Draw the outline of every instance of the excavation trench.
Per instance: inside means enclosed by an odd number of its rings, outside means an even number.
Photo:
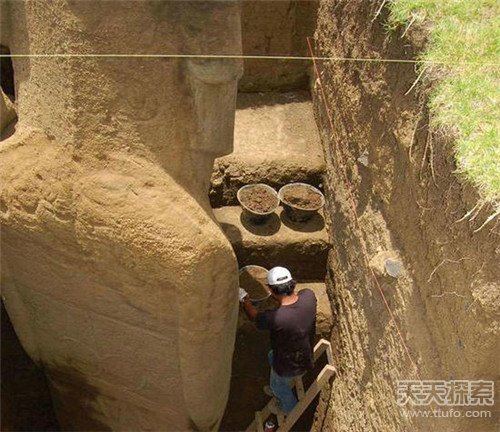
[[[299,289],[306,287],[313,289],[320,301],[319,327],[321,335],[328,336],[331,324],[331,315],[324,284],[327,257],[330,246],[324,214],[319,213],[306,223],[297,223],[287,219],[280,208],[272,214],[265,224],[256,225],[243,216],[236,199],[236,193],[240,186],[253,183],[266,183],[277,191],[281,186],[293,182],[305,182],[319,187],[325,166],[318,133],[314,121],[311,97],[308,90],[309,61],[289,62],[274,61],[272,65],[254,60],[245,61],[245,74],[238,85],[240,91],[237,102],[235,142],[235,150],[231,155],[217,160],[214,167],[210,197],[216,218],[233,247],[240,267],[251,264],[262,265],[268,268],[277,265],[284,265],[290,268],[299,283]],[[179,408],[180,412],[164,412],[156,408],[157,397],[174,398],[173,393],[185,390],[178,382],[179,376],[167,376],[163,379],[157,379],[148,362],[148,349],[139,350],[122,357],[110,369],[98,359],[111,358],[119,351],[128,349],[128,344],[119,341],[121,333],[137,334],[134,329],[149,326],[153,329],[135,340],[130,346],[142,346],[146,337],[154,336],[154,331],[162,333],[170,342],[171,335],[178,333],[176,327],[167,327],[167,332],[163,321],[163,315],[169,316],[171,309],[177,310],[175,304],[171,307],[172,300],[154,302],[154,305],[141,303],[141,307],[161,307],[163,312],[147,311],[147,319],[141,316],[135,321],[139,308],[134,308],[134,300],[121,305],[121,296],[117,306],[111,300],[108,311],[106,302],[92,301],[91,306],[82,304],[81,293],[96,289],[100,299],[110,295],[108,282],[102,282],[102,276],[98,270],[93,282],[86,281],[96,268],[90,264],[78,262],[76,276],[69,282],[63,266],[54,266],[54,262],[58,263],[68,259],[73,263],[71,254],[74,248],[80,253],[80,246],[74,244],[74,233],[64,231],[68,236],[67,243],[74,246],[62,247],[62,256],[58,255],[57,246],[48,255],[39,251],[45,251],[45,245],[37,245],[37,252],[45,258],[50,254],[50,264],[39,271],[46,276],[47,281],[57,280],[59,287],[52,283],[35,283],[23,294],[22,298],[37,295],[39,289],[44,289],[46,295],[40,297],[41,308],[47,308],[42,324],[39,318],[33,319],[34,333],[46,335],[42,349],[48,357],[62,355],[53,353],[53,345],[61,342],[63,352],[73,353],[75,346],[81,346],[86,358],[82,360],[75,354],[76,360],[89,377],[97,376],[112,383],[106,390],[112,393],[131,386],[134,392],[147,396],[131,403],[136,409],[122,409],[128,404],[120,400],[123,405],[115,414],[115,399],[108,394],[96,395],[96,389],[102,382],[86,382],[84,373],[78,375],[75,371],[64,368],[47,371],[54,382],[51,390],[62,405],[55,407],[63,428],[74,423],[80,427],[95,428],[104,427],[101,421],[116,425],[127,423],[127,419],[137,425],[149,424],[150,409],[155,410],[151,423],[160,424],[159,418],[171,416],[181,422],[192,421],[182,413],[183,407]],[[136,60],[132,63],[97,60],[95,65],[82,61],[81,65],[76,61],[68,63],[70,72],[61,74],[61,63],[48,61],[44,66],[35,62],[28,67],[17,67],[13,69],[20,74],[15,80],[16,86],[20,81],[26,84],[23,88],[26,102],[19,104],[25,110],[24,119],[28,125],[32,119],[35,125],[39,119],[49,132],[49,140],[58,143],[60,138],[67,139],[68,107],[75,103],[75,116],[79,123],[75,128],[79,141],[114,143],[114,136],[109,135],[100,127],[101,123],[112,124],[109,130],[114,130],[116,120],[113,115],[123,109],[126,117],[130,114],[130,123],[117,128],[118,131],[128,130],[129,125],[135,127],[136,114],[140,113],[139,124],[149,124],[148,128],[138,127],[139,135],[150,129],[155,130],[155,136],[161,144],[152,149],[160,159],[165,146],[164,139],[171,132],[161,129],[166,125],[159,120],[170,116],[170,109],[176,111],[175,115],[182,116],[184,111],[192,107],[185,103],[165,107],[156,100],[157,92],[165,91],[157,96],[159,100],[177,101],[176,96],[181,86],[186,93],[193,92],[193,105],[203,105],[204,100],[225,92],[211,92],[212,87],[206,85],[205,81],[210,81],[212,70],[190,64],[188,68],[179,68],[191,78],[183,77],[181,84],[169,89],[170,83],[176,83],[179,77],[175,69],[165,71],[165,66],[177,65],[177,62],[148,62],[150,66],[158,68],[158,73],[153,73],[153,69],[140,69],[137,65],[143,60]],[[299,56],[306,54],[305,36],[311,36],[314,28],[315,6],[313,2],[266,2],[243,2],[242,14],[243,50],[250,55],[268,54],[270,49],[278,51],[283,50]],[[251,422],[255,411],[262,408],[267,400],[261,388],[268,382],[269,370],[267,359],[269,344],[268,335],[256,331],[252,324],[240,317],[235,349],[229,402],[221,427],[225,430],[242,430]],[[2,416],[3,427],[7,430],[17,430],[21,429],[54,430],[53,417],[46,418],[48,411],[40,412],[37,407],[50,405],[45,381],[34,379],[31,383],[19,374],[9,373],[10,369],[2,366],[2,386],[9,391],[2,392],[3,406],[10,407],[11,415]],[[162,286],[162,290],[166,292],[164,277],[165,268],[145,273],[130,271],[136,264],[134,253],[116,257],[127,248],[123,246],[105,252],[105,260],[113,264],[119,261],[127,263],[131,256],[133,263],[128,263],[119,273],[126,276],[126,280],[116,284],[113,276],[113,289],[129,289],[132,296],[139,296],[144,284],[140,277],[157,277],[152,284],[153,287]],[[58,318],[49,318],[53,315],[66,318],[66,313],[56,313],[56,307],[76,315],[87,309],[98,309],[99,314],[95,314],[94,320],[105,320],[95,327],[106,326],[109,318],[113,321],[115,336],[107,340],[111,343],[98,349],[91,342],[79,343],[81,338],[88,336],[92,339],[95,335],[87,334],[91,326],[85,319],[67,319],[76,326],[54,324]],[[27,374],[42,374],[20,347],[14,331],[7,324],[2,327],[6,333],[1,342],[15,341],[1,351],[5,365],[11,361],[26,365]],[[83,35],[101,31],[97,20],[93,19],[92,8],[85,8],[69,8],[68,13],[84,17],[77,22],[84,28]],[[134,191],[135,195],[128,198],[133,202],[138,190],[150,197],[165,193],[163,177],[158,185],[146,179],[135,187],[125,187]],[[97,80],[100,72],[109,79],[110,85],[102,90],[103,101],[96,101],[93,94],[87,93],[88,86],[86,80]],[[48,121],[38,99],[38,91],[48,91],[50,97],[56,93],[58,98],[47,100],[47,104],[54,104],[54,111],[49,118],[61,118],[60,122]],[[62,229],[67,217],[72,222],[73,215],[64,215],[65,206],[72,207],[71,197],[52,212],[58,217],[54,222],[55,229]],[[30,327],[28,316],[21,317],[25,310],[12,300],[7,305],[9,312],[17,307],[22,312],[12,319],[19,330],[24,324]],[[41,20],[40,33],[34,42],[40,44],[39,51],[46,49],[55,40],[45,34],[46,26]],[[83,222],[83,227],[92,226],[95,222],[100,228],[103,217],[106,222],[110,215],[96,215],[92,212],[101,210],[91,204],[89,210],[89,223]],[[110,183],[108,178],[100,178],[99,174],[83,181],[84,186],[92,183],[89,191],[93,188],[110,192],[101,183]],[[54,172],[60,170],[62,166],[78,166],[87,155],[77,149],[69,162],[61,163]],[[157,31],[159,36],[156,40],[168,41],[173,44],[172,38],[165,37],[160,31],[171,31],[180,21],[175,19],[175,24],[163,20],[163,27]],[[172,364],[175,369],[178,363],[174,352],[162,346],[166,350],[159,358],[169,357],[166,362],[159,361],[161,367]],[[107,92],[120,94],[122,102],[106,111],[100,109],[108,104]],[[308,430],[312,422],[314,403],[298,427]],[[19,272],[37,272],[20,257],[15,263]],[[225,153],[226,149],[220,149],[219,135],[211,137],[209,144],[215,145],[214,153]],[[36,181],[42,191],[49,183],[44,173],[36,175]],[[12,21],[20,24],[32,11],[21,8],[17,11],[22,19]],[[18,230],[14,226],[12,243],[14,251],[19,244],[26,245],[28,241],[17,241],[15,235]],[[207,236],[224,239],[219,251],[228,245],[220,232],[208,232]],[[126,217],[139,217],[139,226],[145,224],[138,214],[143,210],[141,205]],[[130,134],[124,139],[116,139],[119,146],[133,138],[141,140],[142,136]],[[27,409],[37,419],[27,426],[25,414]],[[71,184],[81,173],[73,173],[71,168],[66,174]],[[210,115],[214,111],[210,105],[210,109],[201,109],[198,113],[188,115]],[[38,189],[30,186],[35,204],[39,200]],[[196,40],[199,35],[189,35],[197,43],[207,43],[216,39],[208,37],[201,42]],[[160,205],[171,198],[168,194],[183,192],[174,188],[174,192],[168,191],[165,199],[156,203]],[[200,14],[200,28],[210,14],[206,11]],[[175,178],[189,171],[183,168],[171,173]],[[111,14],[116,22],[123,11],[119,8]],[[124,209],[118,204],[116,218],[120,221]],[[202,395],[211,403],[221,395]],[[172,154],[184,154],[192,149],[182,149],[172,150]],[[167,83],[155,84],[163,76],[172,77]],[[149,16],[150,10],[144,11],[139,8],[137,12],[138,16]],[[202,220],[207,217],[197,208],[193,212]],[[97,164],[105,160],[104,151],[97,155]],[[25,49],[23,40],[17,41],[17,51]],[[28,162],[29,156],[35,159],[40,155],[35,152],[21,159]],[[98,248],[102,245],[95,238],[88,242]],[[112,43],[121,44],[121,39],[113,39],[107,33],[104,38],[110,37]],[[127,52],[131,47],[119,46],[117,52]],[[2,202],[2,212],[8,213],[9,205]],[[38,159],[35,164],[38,168],[48,161]],[[138,81],[151,85],[149,89],[137,85]],[[190,396],[196,400],[201,396],[193,390]],[[53,145],[41,147],[56,151],[58,145]],[[124,324],[123,319],[133,326],[124,326],[121,331],[116,329]],[[144,368],[144,376],[136,377],[137,371]],[[181,178],[184,187],[193,180]],[[73,360],[69,354],[69,359],[58,358],[63,362],[69,363]],[[39,11],[51,15],[50,7]],[[215,372],[219,373],[224,367],[215,365]],[[237,70],[233,70],[227,77],[237,76]],[[184,348],[190,350],[195,344],[185,344]],[[128,79],[136,80],[133,85],[127,86]],[[149,194],[150,188],[156,187],[156,194]],[[100,352],[101,348],[110,351],[105,356]],[[113,206],[113,200],[104,199],[105,203]],[[29,331],[24,332],[25,340],[30,338]],[[202,128],[204,119],[196,118]],[[88,42],[82,35],[81,46]],[[70,94],[65,91],[71,88],[77,91]],[[94,130],[87,124],[96,122]],[[172,167],[169,154],[167,167]],[[149,99],[143,99],[141,95],[151,95]],[[162,14],[159,7],[153,14]],[[230,353],[233,346],[224,347]],[[228,8],[227,17],[234,9]],[[20,27],[18,34],[27,30]],[[176,51],[177,47],[171,46],[171,52]],[[119,182],[128,181],[119,176]],[[213,106],[219,106],[216,101],[212,100]],[[49,42],[43,46],[45,36]],[[166,51],[164,46],[156,51]],[[67,155],[62,151],[61,160]],[[147,364],[138,365],[143,359]],[[32,251],[26,254],[32,259]],[[36,260],[35,264],[39,264],[44,260]],[[191,272],[179,272],[180,276]],[[228,251],[226,259],[232,258]],[[201,406],[202,415],[207,414]],[[176,237],[169,232],[167,237]],[[52,305],[53,294],[56,306]],[[135,170],[131,181],[135,181]],[[228,266],[220,270],[227,272]],[[114,30],[120,27],[110,25]],[[94,197],[87,201],[94,203]],[[23,255],[10,253],[15,257]],[[116,189],[121,190],[121,182]],[[175,291],[175,286],[167,288]],[[141,237],[134,233],[133,238]],[[109,242],[104,241],[105,249]],[[186,379],[187,387],[191,381]],[[28,109],[29,102],[34,104]],[[134,366],[130,367],[130,362],[134,362]],[[111,349],[110,344],[117,344]],[[156,231],[153,237],[158,238]],[[197,292],[190,293],[195,297]],[[39,84],[41,78],[44,85]],[[47,159],[54,160],[51,155]],[[150,77],[145,76],[146,70]],[[8,320],[7,314],[2,315]],[[49,71],[47,67],[55,68]],[[22,202],[24,195],[20,194]],[[123,307],[124,313],[118,307]],[[170,382],[174,383],[169,389]],[[68,305],[78,306],[73,308]]]
[[[215,215],[235,251],[239,266],[260,265],[268,269],[277,265],[289,267],[298,283],[297,290],[308,288],[313,290],[318,300],[317,340],[322,337],[329,339],[332,323],[331,307],[326,291],[325,279],[330,242],[327,218],[322,209],[304,223],[289,220],[281,206],[263,223],[255,224],[232,199],[240,185],[242,171],[252,178],[245,179],[250,183],[261,181],[273,185],[276,190],[286,184],[301,180],[320,187],[325,164],[313,115],[312,101],[306,91],[262,95],[242,94],[239,100],[236,118],[235,153],[216,162],[211,195],[226,197],[213,203]],[[254,420],[255,411],[261,410],[269,400],[262,388],[269,383],[270,368],[267,360],[270,344],[269,333],[257,330],[240,310],[235,341],[229,399],[220,429],[227,431],[244,430]],[[2,378],[9,391],[2,394],[13,401],[25,398],[33,417],[38,418],[33,423],[37,430],[54,430],[53,418],[48,410],[43,413],[36,408],[40,398],[50,405],[44,381],[28,383],[17,375],[7,374]],[[310,405],[293,430],[311,430],[318,397]],[[6,419],[15,431],[23,423],[24,409],[14,410],[11,418]],[[33,374],[41,373],[22,350],[17,342],[16,349]],[[304,382],[306,388],[314,379],[324,363],[322,359],[314,370],[305,375]],[[1,328],[9,334],[1,340],[17,340],[11,328],[7,325]],[[223,182],[218,182],[219,166],[225,166]],[[262,303],[261,308],[275,307],[271,300]],[[275,130],[278,123],[283,133],[276,135]],[[13,358],[6,347],[1,353]],[[261,148],[256,158],[255,146]],[[213,192],[223,187],[224,191]],[[9,407],[18,405],[9,402]]]
[[[246,184],[264,183],[273,187],[276,192],[285,185],[297,182],[303,182],[322,188],[322,179],[325,172],[325,164],[318,131],[313,114],[312,100],[306,89],[294,92],[257,94],[240,93],[237,104],[235,128],[235,148],[233,153],[216,161],[212,181],[211,198],[215,216],[233,247],[240,267],[256,265],[269,269],[277,265],[289,268],[298,283],[296,290],[308,288],[313,290],[318,300],[317,339],[323,337],[329,340],[332,323],[331,307],[326,291],[327,260],[331,244],[327,217],[322,209],[313,213],[309,219],[302,222],[291,220],[281,205],[263,221],[255,221],[251,213],[238,206],[234,199],[238,194],[238,189]],[[263,387],[269,383],[269,367],[267,356],[270,346],[269,333],[257,330],[240,309],[232,369],[230,396],[221,427],[225,431],[243,430],[252,423],[256,411],[261,411],[270,399],[263,391]],[[311,430],[317,401],[316,398],[295,426],[294,430]],[[324,365],[318,361],[317,368],[304,376],[306,389]],[[277,307],[268,300],[259,308]],[[240,193],[239,199],[246,199],[245,195]],[[255,200],[261,198],[254,193]]]
[[[240,310],[238,321],[232,372],[229,400],[220,430],[228,431],[243,430],[253,421],[256,411],[262,410],[269,401],[269,396],[264,394],[263,387],[269,384],[269,375],[270,369],[267,360],[267,354],[271,348],[268,332],[257,330],[254,323],[248,320],[244,312]],[[307,273],[303,270],[296,273],[307,275],[305,279],[298,278],[297,290],[308,288],[314,290],[319,302],[318,333],[315,341],[322,337],[329,338],[331,322],[330,306],[326,295],[323,270],[318,275],[311,272]],[[265,254],[271,251],[270,247],[265,249],[259,260],[260,265],[268,269],[278,264],[285,265],[293,271],[301,266],[297,259],[297,251],[293,248],[287,249],[286,244],[282,251],[277,253],[275,258],[267,259]],[[311,430],[318,397],[311,404],[292,430],[306,431]],[[237,248],[238,259],[242,262],[255,262],[256,251],[243,247]],[[307,373],[304,377],[305,389],[310,385],[324,365],[324,359],[320,359],[314,370]],[[276,302],[271,298],[261,302],[257,306],[259,311],[277,307]],[[245,278],[240,278],[241,285],[250,292],[262,294],[262,289],[247,289],[251,286]],[[266,229],[265,225],[257,225],[257,229]],[[307,228],[308,224],[302,224],[303,228]],[[236,229],[233,224],[232,230]]]
[[[396,381],[421,377],[434,380],[455,379],[497,380],[498,284],[500,277],[495,248],[497,234],[489,228],[478,230],[488,215],[488,207],[481,208],[473,220],[461,217],[477,204],[478,193],[456,174],[450,136],[432,133],[426,100],[433,83],[414,84],[417,77],[413,64],[320,62],[315,69],[310,62],[247,62],[237,101],[234,152],[215,161],[210,197],[215,217],[233,247],[239,265],[288,266],[302,288],[312,288],[318,299],[318,335],[331,340],[339,373],[332,387],[326,388],[297,424],[296,430],[336,431],[493,430],[495,415],[485,419],[407,419],[395,402]],[[243,2],[243,43],[246,54],[269,54],[270,48],[299,56],[343,57],[384,58],[415,58],[425,43],[424,30],[414,27],[389,36],[386,31],[387,11],[374,2],[321,0],[316,18],[315,2]],[[44,377],[20,347],[6,314],[2,313],[2,427],[6,430],[56,430]],[[269,398],[261,390],[268,381],[268,334],[257,330],[240,312],[233,357],[230,396],[220,429],[228,431],[245,429]],[[290,222],[280,206],[264,224],[256,225],[246,218],[236,200],[238,188],[249,183],[265,183],[276,189],[293,182],[304,182],[320,188],[327,198],[322,211],[305,223]],[[305,36],[314,36],[309,53]]]

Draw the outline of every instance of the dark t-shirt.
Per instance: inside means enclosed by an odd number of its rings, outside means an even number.
[[[298,292],[299,299],[292,305],[283,305],[276,309],[264,311],[256,316],[256,325],[260,330],[270,330],[271,346],[273,350],[273,368],[278,375],[288,377],[300,375],[313,367],[313,346],[315,333],[316,315],[316,297],[311,289],[305,289]]]

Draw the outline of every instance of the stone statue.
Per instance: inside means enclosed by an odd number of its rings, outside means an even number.
[[[17,58],[14,62],[18,122],[15,133],[0,144],[2,292],[6,307],[24,348],[46,371],[59,421],[64,430],[217,430],[227,401],[237,313],[237,264],[231,246],[214,219],[208,200],[209,182],[214,158],[231,152],[237,82],[242,72],[241,60],[209,57],[179,58],[132,57],[128,54],[239,55],[241,48],[239,3],[232,1],[60,1],[56,2],[14,1],[2,5],[8,46],[13,54],[83,54],[87,56]]]

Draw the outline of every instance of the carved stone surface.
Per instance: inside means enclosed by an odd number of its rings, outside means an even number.
[[[242,4],[242,27],[243,51],[245,55],[254,56],[279,56],[302,57],[309,55],[306,38],[314,35],[317,8],[319,4],[319,0],[244,0]],[[244,60],[245,73],[238,85],[241,92],[257,92],[306,90],[309,86],[310,60],[279,60],[248,58]]]
[[[214,219],[207,197],[214,158],[231,152],[237,79],[241,74],[241,64],[238,60],[110,57],[34,58],[15,59],[14,66],[19,120],[14,135],[0,144],[2,287],[6,307],[25,350],[46,369],[61,427],[73,430],[217,430],[227,400],[237,313],[237,264],[231,246]],[[12,53],[156,54],[161,53],[240,54],[240,6],[235,2],[93,2],[64,0],[56,2],[13,2],[1,11],[8,14],[8,44]]]

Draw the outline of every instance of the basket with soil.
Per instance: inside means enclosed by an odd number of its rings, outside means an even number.
[[[278,195],[284,207],[287,217],[294,222],[305,222],[312,218],[324,205],[325,201],[324,195],[316,188],[308,184],[302,183],[292,183],[282,187],[279,191]]]
[[[263,267],[256,265],[248,265],[241,268],[239,272],[239,286],[248,292],[249,297],[252,302],[260,302],[265,300],[270,297],[271,293],[267,285],[267,278],[268,270]]]
[[[277,208],[279,205],[279,200],[277,192],[269,186],[264,184],[254,184],[241,187],[237,193],[237,198],[244,211],[246,217],[255,224],[262,224],[266,222]]]

